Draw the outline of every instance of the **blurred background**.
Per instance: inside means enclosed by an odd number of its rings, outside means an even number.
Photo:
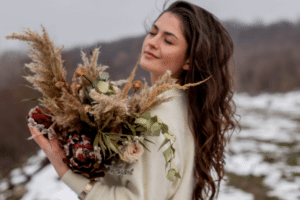
[[[300,137],[300,8],[300,0],[189,0],[213,13],[222,21],[233,39],[235,46],[233,74],[236,88],[235,100],[241,119],[242,131],[234,134],[228,147],[226,172],[228,179],[221,192],[219,199],[252,199],[256,200],[271,199],[300,199]],[[33,175],[38,173],[40,168],[28,173],[24,168],[39,149],[34,141],[28,141],[29,133],[25,118],[30,108],[37,106],[36,102],[21,100],[36,98],[41,94],[25,86],[27,82],[22,77],[25,63],[31,62],[28,56],[30,46],[20,41],[7,40],[3,37],[13,32],[21,33],[25,27],[41,32],[41,24],[45,27],[56,46],[65,46],[62,56],[69,81],[78,64],[82,63],[80,55],[81,50],[89,54],[90,50],[99,47],[101,52],[98,63],[110,66],[108,70],[112,80],[127,78],[136,63],[147,29],[162,10],[164,0],[117,0],[111,1],[97,0],[51,0],[12,0],[8,1],[0,0],[0,94],[1,98],[0,115],[0,199],[20,199],[31,192],[26,185],[30,183]],[[137,77],[150,79],[148,72],[138,68]],[[34,161],[40,166],[45,166],[47,162],[42,155],[42,159]],[[52,199],[47,192],[48,197],[43,199]]]

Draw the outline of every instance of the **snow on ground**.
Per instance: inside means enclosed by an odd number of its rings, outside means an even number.
[[[78,199],[76,194],[70,189],[60,180],[59,179],[57,174],[55,170],[52,165],[48,165],[38,173],[39,174],[33,177],[33,178],[26,187],[28,191],[28,193],[23,196],[22,200],[42,200],[40,199],[47,200],[61,200],[74,199],[74,200]]]
[[[284,94],[277,94],[273,95],[267,94],[263,94],[255,97],[251,97],[245,94],[236,95],[235,97],[237,104],[238,112],[241,116],[241,121],[242,131],[234,135],[228,148],[229,154],[227,160],[226,171],[245,176],[245,175],[264,176],[263,183],[272,190],[267,194],[285,200],[295,200],[300,199],[300,117],[300,92],[291,92]]]
[[[57,175],[54,169],[50,164],[42,170],[28,183],[26,187],[29,192],[23,196],[22,200],[41,200],[39,199],[48,200],[54,200],[77,199],[77,195],[66,186],[63,182],[59,180]],[[227,187],[223,182],[221,191],[218,200],[253,200],[253,196],[250,194],[242,191],[233,187]]]
[[[288,113],[288,115],[292,115],[299,116],[300,112],[300,91],[296,91],[287,93],[269,94],[263,94],[256,96],[252,97],[245,93],[241,94],[235,95],[235,100],[238,106],[243,108],[264,109],[277,112]]]
[[[245,94],[238,94],[234,96],[237,104],[237,111],[241,118],[240,120],[242,128],[241,132],[233,134],[232,139],[228,147],[228,154],[226,158],[226,171],[241,177],[251,175],[255,177],[263,177],[262,185],[269,188],[267,196],[271,197],[273,196],[283,200],[296,200],[300,199],[300,100],[300,92],[292,92],[284,94],[277,94],[273,95],[267,94],[251,97]],[[32,178],[26,185],[27,193],[23,196],[22,200],[54,200],[77,199],[76,194],[60,181],[54,169],[51,165],[47,165]],[[229,185],[223,181],[218,200],[254,200],[254,194],[244,191],[237,185]],[[12,182],[16,184],[24,181],[24,174],[30,175],[36,172],[40,166],[40,160],[46,157],[41,150],[37,155],[29,159],[26,166],[23,170],[15,169],[10,173],[13,175]],[[3,181],[0,184],[0,191],[8,187],[7,182]],[[0,193],[0,200],[5,199],[3,194]]]
[[[220,193],[218,197],[218,200],[254,200],[254,198],[252,194],[244,192],[244,191],[237,189],[231,186],[227,186],[223,184],[221,187]]]

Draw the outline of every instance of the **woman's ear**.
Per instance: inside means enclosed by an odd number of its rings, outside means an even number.
[[[185,70],[189,70],[190,68],[190,64],[188,59],[185,65],[184,63],[183,69]]]

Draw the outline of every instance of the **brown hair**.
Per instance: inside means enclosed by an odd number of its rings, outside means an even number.
[[[174,14],[181,20],[183,33],[188,44],[188,48],[186,54],[190,61],[190,69],[183,72],[178,80],[183,84],[194,83],[203,80],[211,76],[209,80],[199,86],[191,87],[187,90],[189,124],[195,140],[195,162],[194,173],[196,180],[196,184],[193,194],[193,200],[208,198],[210,200],[217,196],[219,192],[220,183],[224,176],[225,155],[224,154],[226,144],[230,138],[230,134],[226,136],[227,131],[234,129],[239,126],[235,116],[235,105],[232,99],[233,95],[233,83],[229,69],[229,62],[233,53],[233,43],[231,38],[226,30],[216,17],[204,9],[190,3],[182,1],[177,1],[169,6],[161,15],[166,12]],[[216,174],[215,180],[212,174]]]

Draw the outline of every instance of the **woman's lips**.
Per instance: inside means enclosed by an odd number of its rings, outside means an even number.
[[[158,57],[150,52],[146,51],[145,50],[144,55],[147,57],[149,57],[152,58],[150,57],[154,58],[158,58]]]

